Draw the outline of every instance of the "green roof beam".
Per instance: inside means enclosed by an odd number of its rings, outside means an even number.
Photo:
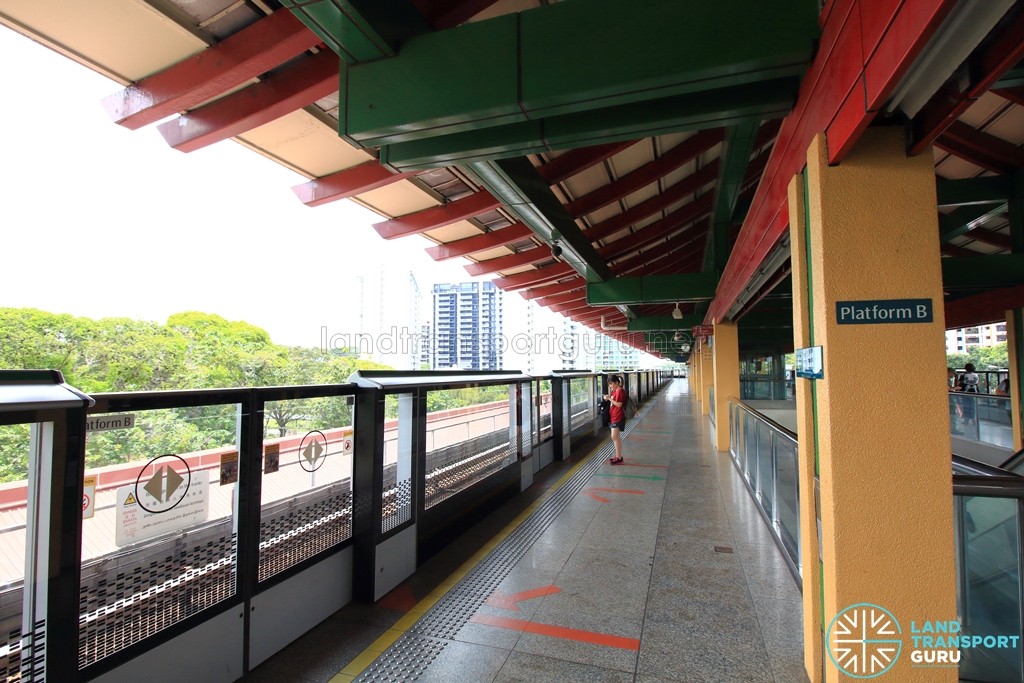
[[[760,125],[760,121],[750,119],[727,128],[721,154],[720,168],[709,238],[706,243],[703,270],[724,270],[730,253],[729,237],[740,189],[748,167],[753,148]]]
[[[945,243],[957,237],[965,235],[971,230],[982,225],[1008,212],[1008,204],[1004,202],[1000,204],[975,204],[963,206],[947,214],[940,214],[939,218],[940,236],[940,243]]]
[[[371,147],[492,126],[662,100],[686,94],[706,93],[805,73],[819,32],[816,0],[736,0],[726,3],[687,3],[662,1],[638,5],[630,0],[592,0],[557,3],[414,37],[402,44],[400,53],[391,58],[351,65],[343,84],[339,115],[340,133]],[[345,44],[338,37],[331,44]]]
[[[384,145],[380,149],[380,162],[396,170],[417,170],[490,159],[516,157],[548,151],[623,141],[690,130],[700,130],[785,117],[792,108],[798,86],[797,78],[785,78],[741,87],[725,88],[709,93],[683,95],[653,102],[616,106],[591,112],[554,116],[539,120],[489,125],[445,135]],[[346,137],[357,146],[361,142]]]
[[[282,0],[283,6],[288,9],[314,33],[347,64],[356,64],[395,56],[400,45],[411,38],[432,31],[428,22],[409,0],[312,0]]]
[[[628,322],[628,330],[632,332],[638,331],[651,332],[668,330],[673,332],[679,330],[690,333],[693,327],[703,324],[703,316],[688,314],[681,319],[676,319],[669,315],[663,316],[647,316],[639,317]]]
[[[1006,287],[1024,284],[1024,254],[1002,254],[987,256],[942,258],[943,287],[952,289]]]
[[[707,301],[713,299],[720,276],[718,271],[669,275],[658,275],[631,277],[620,277],[599,283],[591,283],[587,285],[587,303],[591,305],[644,304]]]
[[[1013,196],[1013,182],[1011,176],[988,176],[953,180],[938,178],[936,184],[938,206],[958,206],[978,204],[1004,203]]]

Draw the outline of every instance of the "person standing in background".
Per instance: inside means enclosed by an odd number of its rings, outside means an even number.
[[[623,463],[621,432],[625,425],[625,408],[627,397],[621,383],[621,378],[617,375],[611,375],[608,379],[609,394],[603,395],[603,399],[610,401],[610,419],[609,426],[611,430],[611,438],[615,448],[615,456],[608,461],[614,465]]]

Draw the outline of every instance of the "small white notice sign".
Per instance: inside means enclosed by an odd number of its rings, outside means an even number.
[[[193,471],[183,478],[176,474],[170,475],[167,468],[157,472],[151,480],[118,488],[116,500],[117,518],[115,543],[121,547],[191,526],[207,520],[209,507],[209,470]],[[162,477],[158,487],[153,485],[157,477]],[[167,503],[177,500],[173,507],[168,507]]]

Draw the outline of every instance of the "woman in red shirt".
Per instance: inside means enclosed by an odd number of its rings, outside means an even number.
[[[604,399],[610,401],[610,410],[609,414],[610,420],[611,438],[615,448],[615,456],[609,460],[612,465],[623,463],[621,437],[620,431],[625,427],[625,406],[627,399],[626,393],[621,384],[621,378],[615,374],[608,378],[609,393],[604,395]]]

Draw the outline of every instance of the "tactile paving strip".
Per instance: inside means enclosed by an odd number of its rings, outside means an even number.
[[[355,680],[361,682],[387,682],[402,683],[417,680],[494,591],[551,523],[580,490],[586,485],[593,474],[613,451],[614,445],[610,441],[581,466],[578,471],[493,550],[386,651],[370,664]],[[660,396],[656,396],[629,423],[622,434],[627,435],[638,425]]]

